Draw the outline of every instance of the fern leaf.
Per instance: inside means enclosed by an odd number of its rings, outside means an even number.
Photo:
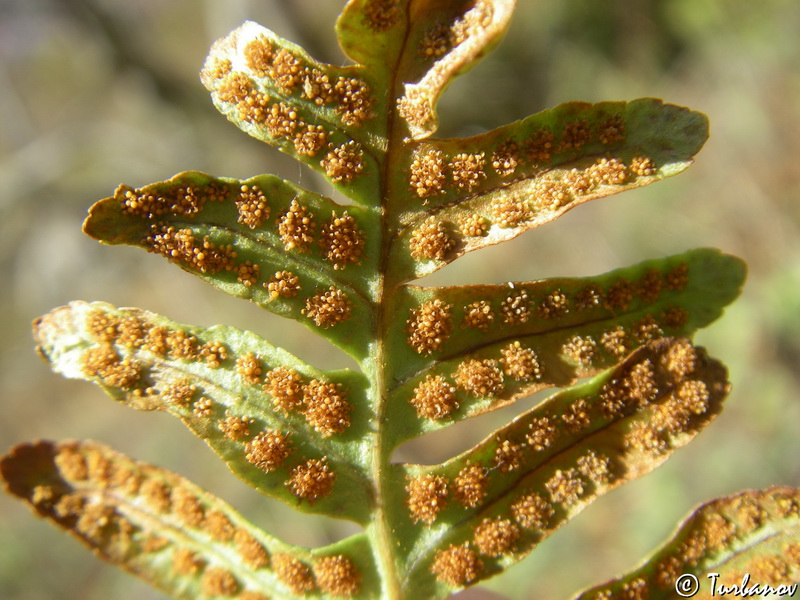
[[[247,523],[226,505],[175,474],[135,462],[93,442],[40,442],[15,448],[0,464],[8,490],[98,553],[179,598],[439,598],[508,569],[597,497],[654,469],[714,420],[729,389],[724,367],[686,339],[716,319],[740,291],[746,273],[743,262],[714,249],[699,249],[591,277],[435,288],[409,284],[467,253],[514,238],[594,199],[653,183],[686,170],[709,136],[706,116],[653,98],[593,104],[570,102],[469,138],[437,139],[437,103],[444,89],[498,43],[512,18],[514,0],[349,0],[336,26],[342,48],[356,64],[342,67],[321,62],[262,26],[248,22],[214,44],[200,76],[217,108],[239,128],[318,172],[354,204],[345,205],[268,174],[239,180],[190,171],[137,189],[124,185],[92,207],[83,230],[102,243],[131,245],[157,253],[224,292],[303,324],[354,358],[360,370],[320,371],[252,333],[220,325],[209,328],[180,324],[144,310],[78,302],[56,309],[34,323],[39,352],[58,373],[96,383],[112,398],[135,409],[169,411],[198,436],[247,484],[302,511],[353,521],[364,530],[332,546],[310,550],[286,545]],[[735,564],[754,544],[769,563],[778,548],[797,550],[797,499],[782,490],[747,494],[735,501],[755,508],[750,528],[726,501],[701,509],[653,563],[584,597],[628,596],[638,586],[664,585],[663,565],[673,569]],[[562,388],[458,457],[433,465],[393,464],[392,452],[403,442],[515,401],[545,388]],[[730,535],[704,547],[686,546],[696,527],[723,519]]]

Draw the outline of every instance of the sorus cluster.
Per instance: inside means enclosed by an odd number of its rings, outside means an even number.
[[[359,594],[361,583],[361,573],[356,564],[347,557],[342,554],[322,557],[313,563],[311,567],[299,559],[289,554],[283,553],[275,553],[272,558],[273,568],[279,581],[296,595],[304,595],[319,589],[321,593],[342,597],[350,597]]]
[[[351,316],[352,303],[346,294],[332,285],[327,291],[318,293],[311,297],[306,302],[305,307],[301,312],[314,322],[318,326],[324,328],[328,328],[344,321],[347,321]]]
[[[401,15],[400,0],[368,0],[364,6],[364,20],[372,30],[383,32],[388,30],[395,26],[400,20]]]
[[[356,220],[346,211],[340,216],[333,214],[329,222],[324,225],[321,232],[320,245],[326,259],[332,262],[335,269],[342,269],[348,264],[359,264],[365,242],[364,232],[360,229]]]
[[[308,501],[312,503],[321,498],[328,496],[331,492],[337,475],[328,466],[327,460],[324,456],[322,459],[309,459],[299,465],[292,470],[290,479],[286,483],[294,496]]]
[[[413,232],[410,238],[409,243],[412,257],[419,259],[436,260],[440,261],[445,259],[449,251],[454,248],[455,242],[448,233],[447,229],[442,222],[433,220],[428,220]]]
[[[437,551],[435,558],[431,566],[431,572],[436,576],[438,580],[454,586],[464,586],[478,579],[483,569],[483,563],[478,557],[476,552],[472,550],[469,543],[467,542],[460,545],[450,545],[447,549]]]

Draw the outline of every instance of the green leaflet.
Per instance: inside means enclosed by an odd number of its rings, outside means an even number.
[[[650,184],[679,173],[688,168],[708,137],[708,120],[703,114],[647,98],[629,102],[567,103],[475,137],[463,139],[428,140],[408,146],[407,168],[411,174],[413,190],[399,219],[403,226],[392,247],[399,268],[407,269],[409,277],[423,277],[468,252],[511,239],[528,230],[554,220],[575,207],[589,201]]]
[[[391,398],[398,418],[388,425],[393,444],[505,405],[516,399],[553,386],[567,387],[579,379],[614,365],[635,348],[660,336],[688,336],[718,317],[722,307],[737,297],[746,272],[742,261],[713,249],[698,249],[679,255],[646,262],[593,278],[559,279],[491,286],[484,285],[437,288],[409,288],[407,293],[396,297],[394,312],[407,318],[395,321],[390,334],[392,354],[400,358],[392,376]]]
[[[192,600],[202,597],[227,597],[266,592],[282,598],[300,590],[322,592],[321,597],[340,596],[342,590],[352,591],[354,597],[370,598],[378,586],[373,576],[330,581],[331,564],[342,564],[342,551],[347,551],[348,571],[370,574],[371,558],[362,535],[312,552],[286,544],[268,535],[245,520],[227,504],[180,476],[166,470],[133,460],[96,442],[66,441],[58,443],[41,441],[15,447],[0,463],[0,469],[8,492],[24,500],[34,512],[63,528],[99,556],[146,580],[172,597]]]
[[[376,271],[375,257],[379,255],[377,215],[359,207],[343,207],[270,174],[243,180],[216,178],[197,172],[185,172],[166,181],[135,189],[121,185],[113,196],[94,204],[84,225],[85,233],[105,243],[134,245],[163,256],[230,295],[247,299],[267,310],[298,321],[313,329],[323,329],[328,339],[356,358],[364,358],[369,340],[362,324],[371,320],[370,308]]]
[[[713,500],[698,507],[681,525],[671,538],[639,568],[619,578],[581,593],[575,600],[590,600],[620,596],[635,588],[640,597],[652,600],[676,598],[676,589],[680,596],[705,599],[727,595],[743,597],[789,597],[795,595],[800,574],[800,543],[800,490],[785,486],[775,486],[762,490],[750,490]]]
[[[63,376],[94,381],[112,397],[138,410],[164,410],[178,417],[225,461],[233,472],[250,486],[306,512],[332,513],[364,524],[369,520],[366,434],[370,423],[363,376],[349,371],[320,372],[285,351],[270,345],[254,334],[221,326],[206,329],[181,325],[140,309],[117,309],[108,304],[75,302],[45,315],[34,324],[39,353]],[[298,485],[307,471],[318,476],[318,488]]]

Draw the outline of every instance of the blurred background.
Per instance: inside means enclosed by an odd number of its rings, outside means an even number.
[[[742,298],[697,339],[730,367],[734,389],[723,415],[703,434],[654,473],[605,496],[542,545],[522,565],[483,586],[514,599],[561,599],[637,565],[698,502],[750,487],[800,483],[800,241],[800,3],[794,0],[522,0],[504,43],[480,65],[452,85],[441,102],[442,135],[472,135],[567,100],[623,100],[652,95],[705,112],[711,119],[712,137],[690,171],[658,185],[592,203],[514,241],[467,256],[425,281],[431,284],[505,281],[588,275],[698,246],[714,246],[747,259],[751,272]],[[242,178],[269,171],[324,193],[324,182],[289,158],[247,136],[217,114],[196,76],[210,44],[246,19],[256,20],[307,48],[317,58],[344,65],[332,27],[344,0],[0,0],[0,354],[0,452],[31,439],[94,438],[144,460],[178,471],[223,497],[257,524],[291,542],[315,546],[352,532],[348,526],[300,515],[255,493],[235,479],[207,448],[167,414],[139,413],[115,404],[90,384],[60,379],[34,354],[29,321],[75,298],[146,308],[179,321],[204,325],[224,323],[255,331],[320,367],[350,366],[304,329],[221,294],[159,258],[128,247],[104,248],[79,232],[87,208],[122,182],[137,187],[189,169]],[[6,600],[163,600],[163,595],[91,556],[73,540],[32,516],[24,506],[0,493],[0,597]],[[461,450],[515,414],[506,410],[403,449],[402,458],[433,463]]]

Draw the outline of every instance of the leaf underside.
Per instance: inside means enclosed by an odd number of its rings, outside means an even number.
[[[622,577],[582,592],[575,600],[624,597],[636,589],[637,597],[657,599],[675,598],[677,592],[683,597],[692,597],[704,600],[723,595],[739,596],[786,597],[795,595],[800,575],[800,489],[783,486],[775,486],[762,490],[750,490],[713,500],[698,507],[681,525],[666,544],[649,558],[644,565]]]
[[[239,180],[191,171],[140,188],[124,185],[91,208],[83,231],[103,243],[133,245],[162,256],[222,291],[304,325],[354,358],[360,370],[321,371],[247,330],[181,324],[142,309],[73,301],[33,323],[38,352],[61,375],[96,382],[112,399],[140,410],[162,410],[176,416],[250,486],[301,511],[354,521],[365,530],[333,546],[310,550],[287,545],[248,523],[228,506],[174,473],[129,459],[96,442],[39,442],[17,446],[0,463],[7,490],[99,554],[179,598],[439,598],[509,568],[597,497],[654,469],[716,417],[729,388],[725,368],[689,342],[694,332],[712,322],[739,293],[746,272],[742,261],[713,249],[699,249],[594,276],[439,288],[408,284],[472,251],[513,238],[591,200],[659,181],[687,169],[708,136],[706,117],[653,98],[593,104],[570,102],[470,138],[436,139],[438,98],[453,78],[464,72],[500,41],[513,12],[514,0],[350,0],[336,25],[340,43],[355,65],[341,67],[316,61],[302,49],[251,21],[215,43],[200,75],[218,109],[244,132],[291,155],[323,176],[353,203],[345,205],[269,174]],[[392,451],[407,440],[506,405],[545,388],[563,388],[462,454],[438,465],[391,464]],[[658,577],[650,565],[607,589]],[[740,537],[733,533],[720,544],[736,555]],[[778,523],[774,506],[767,501],[763,523]],[[713,503],[696,514],[718,514]]]

